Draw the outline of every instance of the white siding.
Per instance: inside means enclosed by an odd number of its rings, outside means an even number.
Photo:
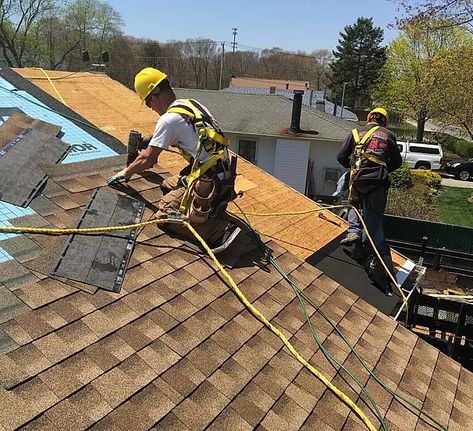
[[[336,183],[328,183],[324,181],[325,169],[334,169],[339,170],[344,173],[345,169],[336,161],[336,156],[342,144],[341,142],[312,142],[309,155],[309,158],[314,161],[314,165],[313,176],[315,193],[321,195],[330,195],[336,190]]]
[[[268,173],[274,176],[274,170],[276,154],[276,139],[264,137],[259,139],[257,145],[257,156],[256,154],[257,162],[257,166],[259,167]]]
[[[274,175],[280,180],[302,193],[305,193],[307,168],[309,156],[309,141],[294,140],[286,139],[277,139]]]
[[[268,137],[251,137],[243,135],[230,134],[226,134],[226,137],[230,139],[230,149],[237,154],[239,149],[239,139],[243,139],[256,140],[256,165],[267,172],[272,175],[274,174],[274,168],[276,153],[276,139]]]

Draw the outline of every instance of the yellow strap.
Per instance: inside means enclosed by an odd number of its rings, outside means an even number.
[[[215,141],[219,143],[224,146],[229,146],[230,143],[228,139],[219,133],[214,130],[214,129],[207,127],[207,135],[210,139]]]
[[[360,140],[358,129],[353,129],[352,133],[355,143],[354,154],[359,158],[362,156],[375,163],[384,164],[384,161],[380,160],[375,156],[371,157],[371,154],[368,158],[367,153],[362,151],[364,146],[367,141],[380,126],[374,126],[366,132]],[[357,170],[356,165],[350,165],[350,173],[348,193],[348,197],[349,201],[351,201],[353,181],[353,177]]]
[[[358,144],[360,141],[359,134],[357,129],[353,129],[352,132],[353,138],[354,136],[355,145],[359,145]]]
[[[213,155],[199,167],[193,170],[186,178],[188,185],[181,202],[180,209],[181,213],[185,213],[188,207],[191,187],[191,184],[199,177],[204,174],[218,162],[218,160],[223,160],[225,157],[224,151],[221,151]]]
[[[381,165],[385,165],[385,164],[384,160],[383,160],[374,154],[372,153],[366,152],[362,152],[361,155],[363,157],[374,163]]]

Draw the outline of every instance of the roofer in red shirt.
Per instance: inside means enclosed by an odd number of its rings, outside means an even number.
[[[394,275],[394,269],[389,247],[385,241],[383,223],[383,216],[387,201],[388,190],[390,185],[388,174],[401,166],[402,160],[394,133],[386,128],[388,121],[388,112],[383,108],[378,107],[369,112],[366,125],[352,130],[345,140],[337,156],[338,162],[343,166],[350,169],[349,194],[350,204],[359,206],[361,210],[370,235],[389,271]],[[374,256],[367,235],[362,235],[361,229],[351,225],[345,244],[361,241],[361,249],[363,257]],[[384,284],[385,294],[392,296],[391,282],[386,273]],[[372,257],[371,265],[376,264],[376,259]]]

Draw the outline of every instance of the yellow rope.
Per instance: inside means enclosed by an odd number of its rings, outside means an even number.
[[[393,274],[389,271],[376,246],[367,228],[365,221],[359,211],[354,206],[348,205],[332,205],[323,207],[299,211],[272,213],[256,213],[252,212],[232,211],[234,213],[243,214],[251,216],[255,216],[274,217],[278,216],[301,215],[318,212],[331,209],[352,208],[356,213],[362,224],[367,237],[379,261],[382,265],[391,280],[399,292],[403,302],[403,307],[407,308],[407,298]]]
[[[114,226],[107,226],[87,228],[69,228],[65,229],[53,228],[19,227],[13,226],[0,226],[0,233],[19,233],[42,234],[56,235],[71,234],[81,234],[100,233],[124,230],[141,228],[150,225],[166,223],[172,223],[174,220],[164,219],[154,219],[156,220],[151,220],[134,224]]]
[[[334,385],[320,372],[301,355],[283,333],[270,322],[245,296],[238,287],[232,278],[219,262],[212,251],[199,234],[195,230],[190,223],[184,221],[183,223],[197,239],[226,279],[231,287],[233,291],[251,313],[276,335],[281,339],[284,344],[296,359],[324,384],[340,399],[351,409],[355,412],[366,425],[370,431],[378,430],[373,425],[369,419],[359,407],[343,392]]]
[[[281,339],[284,344],[296,359],[314,375],[320,380],[340,399],[350,408],[354,411],[367,426],[370,431],[376,431],[376,429],[369,419],[359,407],[343,392],[334,385],[320,372],[303,357],[298,352],[295,348],[279,329],[274,326],[257,308],[255,308],[238,287],[232,278],[219,262],[210,248],[203,239],[187,221],[183,221],[164,219],[157,219],[128,225],[96,227],[92,228],[60,229],[54,228],[10,227],[0,227],[0,232],[20,232],[24,233],[53,234],[101,233],[129,229],[133,229],[155,224],[174,222],[183,223],[201,244],[228,282],[233,291],[243,303],[251,313],[276,335]]]
[[[51,79],[43,68],[39,68],[48,80],[49,82],[52,86],[62,103],[66,106],[68,106],[67,104],[62,97],[57,88],[54,84]]]

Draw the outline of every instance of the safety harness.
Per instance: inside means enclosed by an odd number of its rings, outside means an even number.
[[[183,214],[187,211],[189,204],[191,186],[194,181],[203,175],[217,164],[219,160],[223,160],[227,157],[228,153],[229,140],[224,135],[216,123],[195,100],[187,99],[181,99],[179,104],[173,105],[166,112],[180,114],[189,119],[195,128],[199,138],[196,147],[195,158],[188,152],[179,147],[179,150],[186,161],[192,164],[190,174],[186,176],[186,189],[180,206],[180,210]],[[203,149],[212,155],[204,162],[200,163],[200,155]]]
[[[372,162],[380,165],[384,165],[385,161],[371,152],[365,151],[368,141],[374,133],[380,126],[374,126],[365,133],[361,139],[359,135],[358,129],[353,129],[352,134],[354,139],[355,145],[351,160],[350,161],[350,169],[349,192],[349,200],[351,202],[353,181],[356,174],[360,169],[362,160],[366,159]]]

